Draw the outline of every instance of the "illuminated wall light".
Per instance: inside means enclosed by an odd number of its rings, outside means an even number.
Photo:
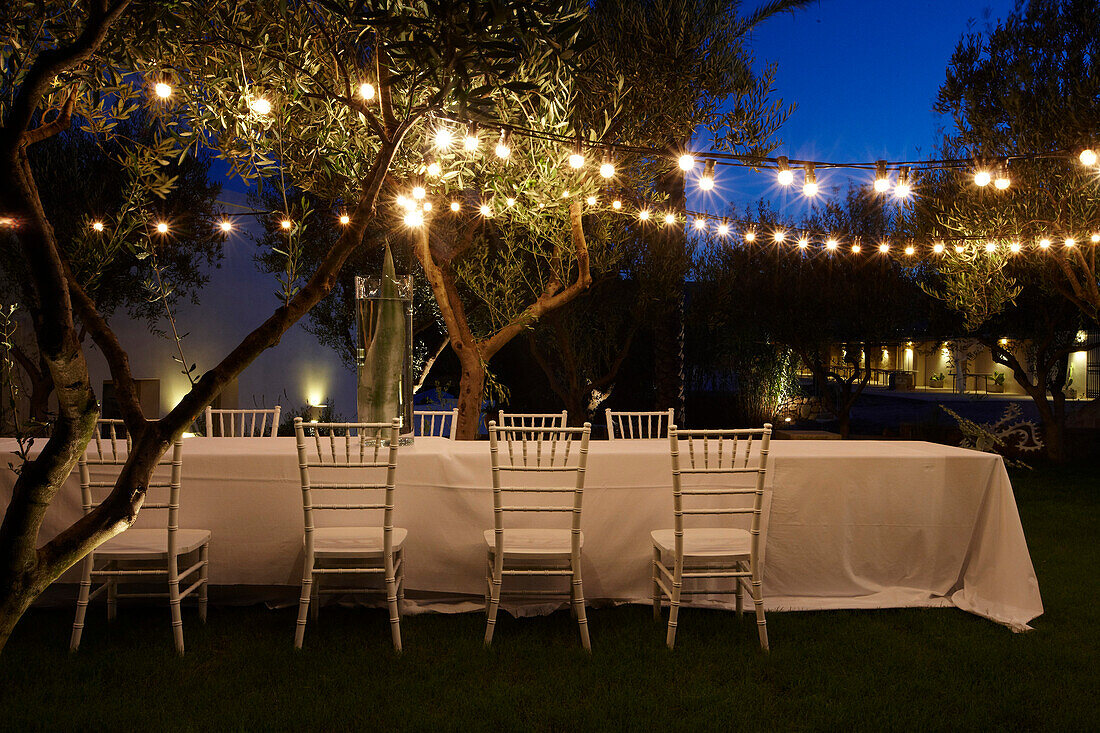
[[[1011,180],[1008,176],[1006,169],[1003,165],[998,167],[997,174],[994,183],[995,188],[999,190],[1005,190],[1009,188],[1011,184]]]
[[[492,216],[492,211],[491,207],[487,204],[481,204],[479,208],[479,213],[484,217],[488,218]]]
[[[405,213],[403,217],[403,220],[406,226],[414,228],[423,225],[424,221],[423,215],[420,211],[412,210]]]
[[[904,251],[906,255],[911,256],[915,253],[915,248],[911,245],[907,245]]]
[[[1079,159],[1082,164],[1086,166],[1092,166],[1096,164],[1098,159],[1096,152],[1091,149],[1085,149],[1079,154]]]
[[[691,170],[695,163],[694,157],[692,155],[685,153],[680,156],[678,160],[678,165],[681,170],[686,172]]]
[[[171,86],[164,82],[160,82],[155,85],[154,90],[157,97],[162,99],[166,99],[171,96],[173,90]]]
[[[105,227],[102,221],[93,222],[91,226],[94,231],[100,232],[104,231]],[[5,219],[5,222],[9,222],[10,220]]]
[[[1066,238],[1065,241],[1065,246],[1068,247],[1072,247],[1076,245],[1076,240],[1073,238]]]
[[[413,187],[411,194],[412,194],[413,199],[419,200],[424,199],[426,195],[426,189],[422,186],[418,185]]]
[[[773,235],[773,238],[776,243],[781,243],[785,240],[786,236],[785,232],[781,230],[777,230]]]
[[[281,228],[284,230],[290,230],[294,224],[288,219],[283,219],[280,223]]]
[[[816,178],[816,174],[814,166],[808,163],[805,167],[805,179],[803,187],[803,194],[810,197],[817,195],[819,188]]]
[[[434,177],[439,177],[441,174],[441,166],[438,162],[434,161],[427,166],[426,171],[429,176]]]
[[[1039,247],[1045,249],[1049,248],[1051,245],[1051,240],[1047,238],[1043,238],[1039,240]]]
[[[989,172],[985,170],[978,170],[974,176],[974,184],[980,187],[986,187],[991,181],[991,176]]]
[[[272,108],[270,103],[266,98],[260,97],[254,99],[249,102],[249,106],[252,112],[258,115],[263,116],[270,114]]]
[[[705,219],[700,217],[694,219],[693,225],[696,230],[705,230],[707,227],[707,223]]]
[[[756,236],[755,232],[750,230],[745,233],[743,237],[745,241],[751,243],[756,240]]]
[[[1009,246],[1010,251],[1013,253],[1019,253],[1021,250],[1021,244],[1018,242],[1012,242]]]
[[[675,214],[670,212],[665,214],[664,219],[664,223],[667,225],[671,225],[677,223],[677,218]]]
[[[890,184],[889,177],[887,172],[885,159],[876,162],[876,176],[874,182],[874,190],[878,193],[884,193],[889,190]]]
[[[477,150],[480,142],[476,123],[471,123],[468,127],[463,143],[464,150],[467,152],[472,152]]]
[[[789,162],[787,156],[780,156],[777,160],[778,171],[777,176],[777,182],[783,186],[788,186],[793,182],[794,178],[793,173],[789,167]]]
[[[228,220],[223,220],[219,223],[219,227],[221,231],[227,233],[231,231],[233,227],[231,222]]]
[[[361,98],[368,101],[374,98],[375,94],[375,88],[372,84],[364,82],[359,87],[358,91]]]
[[[612,208],[616,210],[620,210],[622,206],[622,202],[620,200],[616,199],[612,201]]]
[[[454,137],[453,133],[450,128],[441,125],[435,132],[434,139],[434,143],[437,148],[445,150],[449,149],[453,143]]]
[[[595,206],[597,202],[596,196],[591,195],[586,198],[586,202],[588,206]]]
[[[936,242],[933,246],[933,252],[937,254],[941,254],[944,250],[944,246],[941,242]]]
[[[638,218],[642,221],[648,221],[650,214],[648,210],[642,209],[638,214]]]
[[[433,210],[434,207],[431,201],[425,201],[422,206],[424,212],[429,212]]]
[[[502,130],[497,144],[495,147],[495,153],[498,158],[503,159],[507,159],[511,155],[510,138],[510,131]]]
[[[166,234],[168,231],[168,224],[164,222],[158,222],[156,225],[156,231],[161,234]]]
[[[909,196],[911,192],[910,175],[910,167],[902,167],[899,172],[897,182],[894,193],[897,198],[905,198]]]
[[[829,238],[826,242],[826,249],[833,251],[837,250],[839,245],[838,241],[834,238]]]
[[[452,201],[450,204],[450,208],[452,212],[459,212],[461,208],[461,204],[457,201]]]
[[[713,189],[715,184],[715,162],[712,158],[705,161],[703,172],[699,180],[699,187],[704,190],[709,191]]]

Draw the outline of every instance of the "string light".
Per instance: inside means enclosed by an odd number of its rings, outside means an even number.
[[[874,190],[879,193],[883,193],[887,191],[890,185],[885,160],[879,160],[876,164],[876,177],[874,183]]]
[[[937,254],[941,254],[944,250],[944,246],[941,242],[936,242],[933,246],[933,252]]]
[[[715,184],[715,162],[712,158],[705,161],[703,173],[699,180],[699,187],[704,190],[708,191],[713,189]]]
[[[910,177],[910,167],[902,167],[899,172],[898,179],[894,193],[897,198],[907,198],[911,192]]]
[[[956,245],[955,244],[954,249],[957,254],[961,254],[964,252],[965,248],[961,245]]]
[[[1090,238],[1090,241],[1095,244],[1096,243],[1100,243],[1100,233],[1093,233]]]
[[[701,231],[707,229],[707,224],[705,219],[700,217],[694,218],[694,228]]]
[[[1011,180],[1008,176],[1004,166],[1000,166],[997,171],[997,175],[994,181],[994,186],[999,190],[1006,190],[1011,184]]]
[[[409,227],[412,228],[420,227],[424,222],[424,218],[422,213],[414,209],[406,212],[403,217],[404,224]]]
[[[461,208],[461,204],[457,201],[452,201],[450,204],[450,208],[452,212],[459,212]]]
[[[1068,247],[1074,247],[1076,244],[1076,240],[1073,238],[1066,238],[1065,241],[1065,246]]]
[[[1097,153],[1091,149],[1085,149],[1080,153],[1079,158],[1080,161],[1083,165],[1091,167],[1097,163]]]
[[[506,159],[511,155],[510,138],[510,132],[506,130],[502,130],[499,140],[495,148],[495,153],[498,158]]]
[[[222,220],[219,224],[220,231],[227,233],[231,231],[233,227],[232,228],[232,223],[228,220]]]
[[[816,175],[814,167],[811,163],[805,166],[805,179],[803,187],[803,194],[807,196],[812,197],[818,193],[819,189],[816,179]]]
[[[642,221],[648,221],[650,214],[648,210],[642,209],[638,214],[638,218]]]
[[[677,217],[672,213],[670,212],[665,214],[664,219],[664,223],[667,225],[671,225],[676,223]]]
[[[809,240],[804,236],[799,238],[797,244],[800,249],[806,249],[809,245]]]
[[[915,252],[915,248],[911,245],[907,246],[904,251],[907,256],[912,256]]]
[[[562,193],[562,198],[569,198],[572,192],[568,189],[564,189]]]
[[[980,187],[985,187],[991,182],[991,176],[989,172],[985,170],[978,170],[974,176],[974,184]]]
[[[160,82],[155,85],[154,90],[156,96],[162,99],[166,99],[171,96],[173,90],[171,86],[164,82]]]
[[[492,209],[488,204],[482,203],[479,208],[479,212],[481,216],[488,218],[492,216]]]
[[[1047,238],[1042,238],[1039,242],[1039,247],[1045,249],[1049,248],[1051,245],[1051,241]]]
[[[507,197],[505,201],[507,207],[512,207],[514,206],[516,202],[515,198],[511,197]]]
[[[412,192],[412,197],[417,200],[421,200],[425,198],[426,194],[426,189],[422,186],[418,185],[413,187]]]
[[[839,245],[838,241],[834,238],[829,238],[826,242],[826,248],[833,251],[837,250]]]
[[[987,242],[985,245],[985,251],[988,253],[993,253],[996,249],[996,245],[992,242]]]
[[[724,218],[716,228],[717,234],[724,237],[728,235],[729,231],[729,226],[727,221]]]
[[[250,108],[256,115],[265,116],[271,113],[271,103],[266,98],[260,97],[254,99],[249,102]]]
[[[156,231],[161,234],[166,234],[168,231],[168,224],[164,222],[158,222],[156,225]]]
[[[616,199],[612,201],[612,208],[616,210],[620,210],[622,206],[622,202],[620,200]]]
[[[1010,243],[1009,248],[1012,253],[1019,253],[1021,249],[1021,243],[1013,241],[1015,242]]]
[[[586,161],[582,151],[580,138],[579,135],[573,151],[569,156],[568,161],[570,167],[574,169],[579,169],[584,167]]]
[[[453,134],[449,127],[441,126],[435,131],[434,140],[434,146],[445,151],[450,148],[453,142]]]
[[[680,156],[678,160],[678,165],[681,170],[686,172],[691,170],[693,168],[695,161],[692,155],[685,153]]]
[[[96,221],[91,224],[93,230],[97,232],[103,232],[105,228],[104,223],[100,221]]]
[[[375,88],[372,84],[364,82],[359,87],[358,91],[361,98],[368,101],[373,99],[375,95]]]
[[[747,242],[751,243],[755,241],[756,237],[755,232],[750,230],[745,233],[743,238]]]
[[[344,214],[339,217],[339,223],[343,225],[348,225],[350,222],[350,216]]]
[[[396,198],[396,203],[399,207],[409,209],[411,204],[411,203],[407,197],[403,195],[398,195]]]
[[[773,238],[776,243],[782,243],[786,237],[786,233],[782,230],[778,230],[773,233]]]
[[[777,180],[780,185],[787,186],[791,184],[794,178],[793,173],[789,168],[788,158],[784,156],[780,156],[777,161],[778,169]]]
[[[437,161],[433,161],[427,166],[426,171],[430,177],[439,177],[441,174],[441,165]]]
[[[605,151],[603,160],[600,167],[600,176],[606,179],[611,178],[615,175],[615,167],[612,161],[611,150]]]
[[[889,252],[890,246],[888,242],[882,242],[878,248],[880,253],[884,254]]]
[[[861,245],[857,243],[854,243],[851,247],[851,251],[856,254],[860,253],[861,249]]]
[[[472,152],[478,150],[480,139],[479,141],[478,130],[476,123],[471,123],[468,127],[463,143],[464,150],[467,152]]]
[[[292,227],[292,222],[287,219],[283,219],[280,223],[281,228],[285,230],[290,230]]]
[[[425,201],[422,206],[424,212],[429,212],[433,210],[433,204],[429,201]]]
[[[592,195],[587,197],[586,202],[588,206],[595,206],[597,202],[596,196]]]

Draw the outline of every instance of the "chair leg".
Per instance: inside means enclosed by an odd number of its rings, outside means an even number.
[[[392,641],[396,652],[400,653],[402,650],[402,646],[400,626],[400,616],[398,604],[397,582],[393,572],[393,560],[392,553],[388,560],[389,569],[385,580],[386,584],[387,603],[389,610]]]
[[[739,577],[735,578],[736,588],[736,611],[739,618],[743,615],[743,578]],[[740,570],[741,568],[740,564],[737,564],[736,569]]]
[[[486,581],[485,602],[485,611],[488,617],[492,591],[492,580],[493,566],[491,560],[489,560],[487,555]]]
[[[75,652],[79,648],[89,599],[91,582],[91,574],[93,563],[93,557],[90,553],[85,558],[82,564],[82,572],[78,595],[76,613],[73,625],[70,643],[70,651]]]
[[[319,609],[321,601],[321,586],[324,575],[319,575],[314,578],[311,590],[310,603],[310,620],[316,623],[319,617]]]
[[[200,576],[201,584],[199,588],[199,614],[201,622],[206,623],[208,611],[208,544],[204,544],[200,549],[200,559],[202,566],[200,569]]]
[[[676,577],[673,582],[672,595],[670,601],[670,613],[667,630],[666,644],[670,650],[674,648],[677,629],[681,598],[682,586],[682,581],[680,578],[680,573],[676,573]]]
[[[578,557],[573,559],[572,566],[573,574],[572,578],[573,594],[583,649],[591,653],[591,645],[586,613],[581,574],[580,562],[580,558]]]
[[[298,649],[302,648],[310,603],[313,581],[312,567],[313,563],[312,557],[307,556],[304,561],[303,579],[300,594],[298,616],[296,624],[294,646]]]
[[[654,620],[660,619],[661,594],[661,588],[658,582],[659,572],[659,566],[662,561],[661,549],[655,545],[652,552],[652,562],[651,566],[652,582],[652,594],[653,616]]]
[[[491,644],[494,632],[497,615],[499,609],[503,569],[503,553],[501,556],[493,558],[492,570],[490,580],[490,600],[487,612],[487,622],[484,640],[486,646]]]
[[[175,572],[171,572],[172,579],[169,580],[169,593],[171,617],[175,647],[178,654],[184,655],[184,640],[182,626],[181,601],[180,596],[179,580]],[[169,563],[173,562],[170,558]]]
[[[114,577],[110,577],[107,582],[107,618],[109,622],[114,621],[117,616],[117,579]],[[117,561],[108,562],[108,569],[114,570],[118,570],[119,566]]]
[[[399,617],[403,615],[404,611],[405,589],[404,583],[405,577],[405,557],[402,550],[400,557],[401,562],[397,578],[397,593],[398,611]]]
[[[752,594],[755,607],[759,638],[761,647],[764,651],[769,651],[769,646],[763,602],[762,594],[761,581],[754,578],[752,582]]]

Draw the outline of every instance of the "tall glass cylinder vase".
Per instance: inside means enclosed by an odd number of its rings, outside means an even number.
[[[401,444],[411,444],[413,435],[412,396],[413,281],[411,276],[400,277],[384,275],[382,279],[356,278],[356,317],[358,338],[357,361],[357,390],[358,418],[360,422],[388,422],[398,416],[401,420]]]

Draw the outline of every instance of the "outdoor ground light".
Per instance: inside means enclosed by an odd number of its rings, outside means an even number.
[[[777,181],[780,185],[787,186],[791,184],[794,178],[793,173],[790,169],[788,158],[784,156],[780,156],[777,160],[778,170],[777,177]]]

